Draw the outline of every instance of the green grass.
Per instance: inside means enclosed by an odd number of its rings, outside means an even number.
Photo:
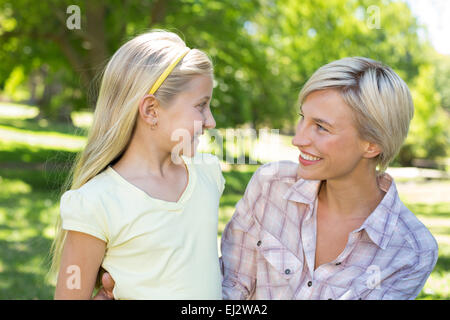
[[[438,260],[434,269],[418,298],[419,299],[443,299],[447,300],[450,299],[450,202],[442,202],[433,204],[415,203],[406,203],[407,207],[427,226],[438,242],[439,250]]]
[[[47,186],[45,174],[35,170],[1,170],[0,171],[1,182],[0,197],[0,299],[51,299],[54,288],[44,280],[47,267],[45,258],[50,248],[52,236],[53,221],[58,213],[58,201],[51,189]]]
[[[22,106],[15,112],[9,112],[14,116],[7,116],[0,105],[0,130],[4,134],[0,136],[0,299],[53,299],[54,286],[44,279],[48,269],[47,256],[54,233],[54,222],[59,212],[59,188],[66,175],[67,169],[76,153],[82,146],[84,139],[76,128],[55,124],[31,121],[29,117],[34,113]],[[411,201],[406,204],[431,231],[439,242],[439,260],[418,299],[450,299],[450,202],[418,203]],[[224,173],[227,182],[220,204],[218,237],[220,237],[226,224],[232,216],[236,202],[242,197],[246,186],[258,165],[229,166]],[[290,141],[289,137],[284,137],[286,144]]]

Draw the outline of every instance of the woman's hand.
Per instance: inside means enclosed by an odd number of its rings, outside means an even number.
[[[115,284],[115,282],[109,273],[105,272],[102,276],[102,286],[98,292],[93,298],[93,300],[114,300],[113,291]]]

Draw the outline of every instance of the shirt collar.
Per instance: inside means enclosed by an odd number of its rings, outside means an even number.
[[[385,250],[393,234],[401,208],[401,204],[396,187],[392,177],[388,173],[383,173],[377,177],[378,187],[386,193],[381,202],[358,229],[352,232],[358,232],[364,229],[367,233],[370,239],[378,246]],[[285,200],[298,202],[306,204],[313,208],[321,182],[320,180],[305,180],[301,178],[289,188],[283,196]],[[314,210],[308,210],[308,217],[312,214]]]
[[[306,180],[300,178],[289,188],[283,196],[283,198],[289,201],[293,201],[302,203],[307,204],[310,208],[307,213],[306,220],[312,215],[315,201],[316,200],[321,182],[320,180]]]
[[[360,228],[353,232],[357,232],[363,229],[365,230],[372,241],[382,249],[386,249],[395,229],[402,205],[398,195],[397,189],[393,179],[388,173],[384,173],[377,178],[379,188],[385,192],[383,199],[375,209],[364,222]]]

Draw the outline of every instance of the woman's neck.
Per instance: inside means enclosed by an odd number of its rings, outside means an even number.
[[[370,174],[354,175],[338,179],[330,179],[322,182],[319,193],[319,201],[327,207],[328,211],[335,216],[345,219],[352,219],[365,218],[369,216],[371,212],[375,209],[384,197],[384,192],[378,186],[375,169]]]

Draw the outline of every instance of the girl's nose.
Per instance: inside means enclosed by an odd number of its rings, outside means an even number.
[[[212,129],[216,127],[216,123],[214,118],[212,114],[210,109],[208,108],[207,114],[205,118],[204,127],[208,129]]]

